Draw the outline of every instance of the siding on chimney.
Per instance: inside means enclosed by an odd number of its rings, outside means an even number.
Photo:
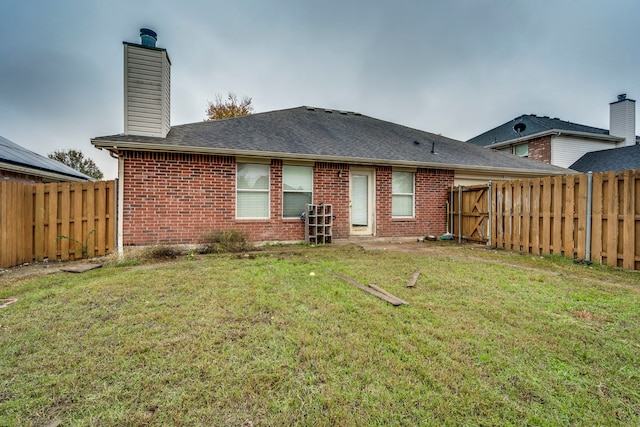
[[[630,99],[625,99],[610,104],[610,135],[624,137],[626,140],[617,144],[618,147],[636,145],[635,124],[635,101]]]
[[[125,85],[124,90],[125,124],[124,134],[131,135],[161,137],[165,137],[170,128],[170,62],[166,50],[125,43],[124,47],[125,61]]]

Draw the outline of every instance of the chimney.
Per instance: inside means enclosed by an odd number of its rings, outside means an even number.
[[[610,135],[621,137],[625,137],[625,141],[617,144],[617,146],[628,146],[636,144],[635,117],[635,100],[628,99],[626,94],[619,94],[617,101],[610,103]]]
[[[171,63],[166,50],[156,47],[157,35],[152,29],[140,28],[141,44],[124,42],[124,134],[129,135],[158,137],[165,138],[170,128],[170,69]]]

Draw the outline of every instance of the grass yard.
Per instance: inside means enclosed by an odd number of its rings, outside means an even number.
[[[0,426],[35,426],[188,425],[229,426],[558,425],[640,425],[640,274],[602,267],[578,265],[558,257],[536,257],[440,244],[413,251],[365,250],[356,246],[305,247],[301,245],[271,248],[251,256],[223,255],[188,257],[158,264],[108,266],[82,274],[61,273],[9,280],[0,276],[0,299],[19,298],[0,313]],[[374,283],[410,303],[397,308],[335,277],[329,269],[365,284]],[[423,270],[414,288],[405,287],[416,268]]]

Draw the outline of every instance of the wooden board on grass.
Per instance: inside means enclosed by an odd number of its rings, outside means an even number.
[[[376,296],[396,306],[404,304],[408,303],[380,288],[375,285],[371,286],[367,286],[359,283],[354,280],[329,270],[330,273],[343,280],[359,288],[364,291]]]

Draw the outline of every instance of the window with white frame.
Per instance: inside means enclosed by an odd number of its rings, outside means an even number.
[[[236,214],[237,218],[253,218],[260,219],[269,218],[269,174],[270,166],[266,164],[237,163],[237,170]]]
[[[394,171],[392,174],[392,217],[400,218],[405,217],[414,217],[414,173],[410,172]]]
[[[524,143],[524,144],[515,145],[515,155],[519,156],[520,157],[528,157],[528,143]]]
[[[305,204],[312,204],[313,188],[313,168],[309,166],[305,166],[283,165],[283,218],[299,218],[301,214],[305,211]]]

